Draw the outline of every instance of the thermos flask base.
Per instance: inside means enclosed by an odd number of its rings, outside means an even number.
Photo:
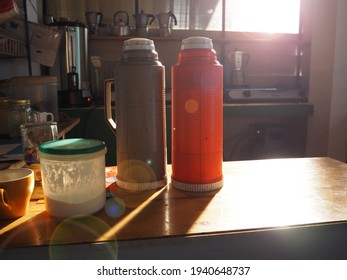
[[[163,179],[158,181],[150,182],[138,182],[140,183],[134,182],[128,182],[117,179],[116,183],[120,188],[135,191],[140,191],[157,189],[161,188],[167,185],[167,178],[165,178]]]
[[[214,191],[219,189],[223,187],[223,178],[220,180],[216,182],[206,183],[196,183],[198,184],[190,183],[185,183],[178,181],[177,181],[172,178],[171,179],[171,184],[174,188],[185,191],[194,192],[205,192]]]

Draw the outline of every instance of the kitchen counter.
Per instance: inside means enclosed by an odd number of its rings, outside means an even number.
[[[62,219],[50,217],[46,211],[42,200],[32,201],[27,215],[15,220],[0,220],[0,259],[38,259],[49,258],[58,259],[83,258],[157,259],[347,259],[347,246],[345,239],[347,232],[347,164],[328,158],[293,158],[291,159],[276,159],[223,162],[224,187],[218,191],[209,193],[189,193],[176,190],[169,186],[154,191],[132,192],[119,189],[109,176],[108,187],[114,198],[108,198],[105,209],[91,216]],[[172,171],[169,164],[168,175]]]
[[[308,116],[313,114],[313,105],[309,103],[240,103],[224,103],[223,106],[224,113],[224,117],[259,116],[280,116],[284,117],[297,116]]]
[[[241,116],[307,116],[312,115],[314,109],[312,104],[308,103],[277,103],[271,102],[273,103],[223,103],[223,114],[225,118],[230,116],[234,117]],[[88,112],[96,110],[104,112],[104,106],[99,106],[97,107],[73,108],[67,108],[59,109],[63,112],[69,115],[71,114],[80,116],[84,114],[89,114]],[[169,114],[171,111],[171,103],[167,103],[166,105]]]

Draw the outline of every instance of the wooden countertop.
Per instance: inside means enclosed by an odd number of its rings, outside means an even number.
[[[299,158],[295,159],[276,159],[223,162],[225,184],[221,190],[210,193],[191,193],[175,190],[170,185],[156,191],[130,192],[117,188],[114,182],[109,186],[114,198],[108,199],[105,209],[116,206],[120,214],[116,217],[103,210],[89,217],[62,219],[50,217],[45,210],[42,200],[31,202],[29,212],[26,216],[13,220],[0,220],[0,256],[2,248],[13,248],[34,247],[43,245],[76,244],[88,244],[109,241],[145,240],[152,238],[183,237],[229,233],[243,233],[280,228],[347,222],[347,164],[328,158]],[[167,166],[170,174],[171,166]]]

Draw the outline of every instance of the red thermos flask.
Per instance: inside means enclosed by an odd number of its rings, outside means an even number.
[[[178,61],[172,68],[172,181],[172,186],[177,189],[196,192],[211,191],[221,188],[223,184],[222,164],[223,160],[223,66],[218,62],[216,53],[213,48],[212,40],[204,37],[190,37],[182,41],[181,50],[178,56]]]

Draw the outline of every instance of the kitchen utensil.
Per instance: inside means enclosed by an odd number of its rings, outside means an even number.
[[[72,107],[87,106],[91,100],[90,77],[89,66],[88,31],[87,27],[82,23],[75,21],[58,21],[52,24],[63,31],[63,38],[59,56],[54,66],[50,70],[51,75],[57,76],[59,80],[58,95],[58,99],[59,107]],[[44,110],[47,111],[53,112],[50,110]],[[55,118],[57,120],[56,115]]]
[[[100,26],[102,22],[103,17],[103,13],[99,12],[89,11],[88,10],[85,14],[87,26],[91,35],[95,34],[96,36],[98,33],[98,29]]]
[[[106,81],[105,104],[105,117],[117,139],[117,185],[122,188],[133,190],[143,190],[160,188],[167,184],[166,165],[166,126],[165,103],[165,68],[160,62],[152,40],[141,38],[125,40],[119,65],[115,69],[115,79]],[[115,91],[115,120],[114,122],[111,106],[111,86],[114,80]]]
[[[198,192],[211,191],[221,188],[223,184],[222,164],[223,158],[223,66],[218,62],[216,53],[213,49],[212,40],[204,37],[190,37],[182,41],[181,50],[178,57],[178,61],[172,68],[172,173],[171,182],[173,187],[181,190]]]
[[[35,181],[40,184],[41,184],[40,160],[38,156],[38,150],[40,145],[46,142],[56,140],[58,139],[58,131],[56,122],[40,122],[38,123],[30,123],[21,125],[21,134],[23,149],[24,159],[28,168],[31,168],[35,173]]]
[[[129,16],[127,12],[125,11],[119,11],[114,14],[113,25],[112,29],[115,36],[128,36],[130,35]],[[123,18],[123,17],[125,17],[125,21]]]
[[[38,112],[39,116],[39,121],[42,122],[48,122],[46,121],[50,122],[54,121],[54,115],[52,113],[48,112]]]
[[[167,13],[161,13],[157,15],[158,23],[159,23],[158,36],[162,36],[167,37],[165,36],[170,36],[172,27],[172,20],[174,25],[177,25],[177,20],[175,15],[174,15],[171,11]]]
[[[106,199],[105,174],[105,160],[106,146],[104,142],[92,139],[76,138],[67,139],[48,142],[40,146],[39,153],[42,176],[43,191],[44,193],[46,210],[51,216],[62,217],[67,217],[77,215],[88,215],[97,212],[105,205]]]
[[[248,53],[236,50],[236,51],[232,52],[228,54],[228,58],[231,66],[232,74],[232,85],[235,86],[243,86],[246,84],[244,74],[244,69],[248,64],[249,60],[249,56],[250,57]]]
[[[152,24],[152,23],[155,19],[154,15],[152,14],[146,14],[141,11],[142,12],[134,15],[133,15],[135,19],[136,25],[136,32],[137,36],[144,36],[144,37],[148,35],[148,25]]]
[[[17,169],[8,169],[0,171],[0,218],[5,219],[11,219],[23,216],[27,213],[29,203],[34,187],[34,173],[31,169],[23,168],[19,168]]]
[[[20,126],[23,124],[30,123],[35,123],[39,122],[39,114],[30,107],[30,100],[28,99],[23,99],[15,100],[17,99],[13,99],[10,101],[10,105],[8,113],[8,117],[9,135],[12,138],[20,138],[21,136]]]

